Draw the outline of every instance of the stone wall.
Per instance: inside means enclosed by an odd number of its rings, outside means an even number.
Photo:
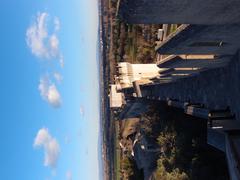
[[[240,23],[240,0],[193,0],[146,0],[120,0],[120,4],[118,13],[121,18],[128,23],[137,24],[231,24]]]
[[[213,110],[216,109],[224,109],[229,107],[233,114],[235,114],[238,121],[240,121],[240,82],[240,56],[239,52],[231,58],[230,63],[226,66],[221,68],[208,70],[201,73],[197,76],[178,80],[177,82],[144,87],[141,88],[143,97],[150,96],[161,97],[161,99],[167,98],[176,99],[183,102],[199,103],[203,104],[208,108]]]

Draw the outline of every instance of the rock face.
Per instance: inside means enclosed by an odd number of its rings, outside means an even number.
[[[183,0],[179,1],[173,0],[120,0],[118,14],[122,19],[128,23],[137,24],[231,24],[240,23],[240,0]]]

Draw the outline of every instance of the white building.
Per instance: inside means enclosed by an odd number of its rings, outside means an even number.
[[[118,79],[120,83],[122,88],[131,87],[132,87],[132,83],[135,81],[137,81],[141,84],[149,83],[151,82],[150,79],[155,77],[159,75],[158,70],[159,72],[159,69],[156,64],[132,64],[125,62],[120,62],[122,63],[118,63],[118,72],[119,74]]]
[[[110,108],[120,108],[122,105],[124,101],[124,98],[122,93],[120,92],[118,92],[118,88],[117,85],[110,85],[110,92],[109,96],[110,102]]]

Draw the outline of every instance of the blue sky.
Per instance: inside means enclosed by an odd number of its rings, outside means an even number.
[[[98,145],[99,123],[99,92],[98,61],[96,57],[98,19],[97,0],[43,0],[39,1],[27,0],[23,1],[15,0],[1,0],[0,17],[1,26],[0,31],[1,46],[0,60],[1,64],[0,69],[0,95],[1,129],[0,134],[2,138],[0,155],[1,165],[0,179],[19,180],[55,180],[73,179],[80,180],[93,180],[102,179],[98,176],[100,171],[98,157],[100,149]]]

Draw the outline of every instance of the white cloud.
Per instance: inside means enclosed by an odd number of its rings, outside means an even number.
[[[45,100],[51,105],[56,108],[60,107],[61,105],[61,97],[59,92],[56,87],[54,83],[51,83],[48,77],[44,77],[46,78],[41,78],[40,81],[39,88],[38,86],[41,95],[43,98]]]
[[[66,173],[66,180],[72,180],[72,172],[68,170]]]
[[[60,21],[58,17],[55,17],[54,20],[54,25],[55,31],[59,31],[60,29]]]
[[[60,65],[63,69],[64,65],[64,58],[62,54],[61,53],[59,60]]]
[[[56,139],[52,137],[48,130],[49,129],[43,128],[39,130],[35,138],[34,143],[34,147],[43,147],[45,156],[44,159],[44,165],[49,167],[54,168],[56,167],[59,156],[60,151],[60,147]]]
[[[54,34],[50,36],[49,39],[49,46],[51,50],[50,49],[49,54],[50,52],[52,57],[56,57],[57,56],[59,52],[58,47],[59,49],[59,41],[56,35]]]
[[[63,79],[62,75],[56,72],[53,74],[53,75],[55,79],[58,83],[61,83]]]
[[[37,56],[37,57],[46,56],[48,55],[47,50],[45,46],[44,41],[48,36],[48,34],[46,24],[47,19],[48,15],[47,13],[38,14],[36,21],[27,29],[26,37],[27,35],[27,43],[28,45],[31,49],[33,54]]]
[[[57,58],[62,59],[60,54],[61,54],[59,50],[59,40],[57,36],[57,32],[59,31],[60,27],[60,23],[59,19],[55,16],[53,23],[49,23],[51,19],[49,14],[45,12],[41,13],[38,13],[36,18],[35,20],[30,26],[27,30],[26,35],[26,41],[28,46],[36,57],[46,59],[50,59]],[[54,29],[52,33],[49,33],[48,26],[48,25],[52,25],[54,26],[53,30]]]
[[[85,112],[84,106],[80,106],[80,115],[83,116],[84,116],[84,112]]]

